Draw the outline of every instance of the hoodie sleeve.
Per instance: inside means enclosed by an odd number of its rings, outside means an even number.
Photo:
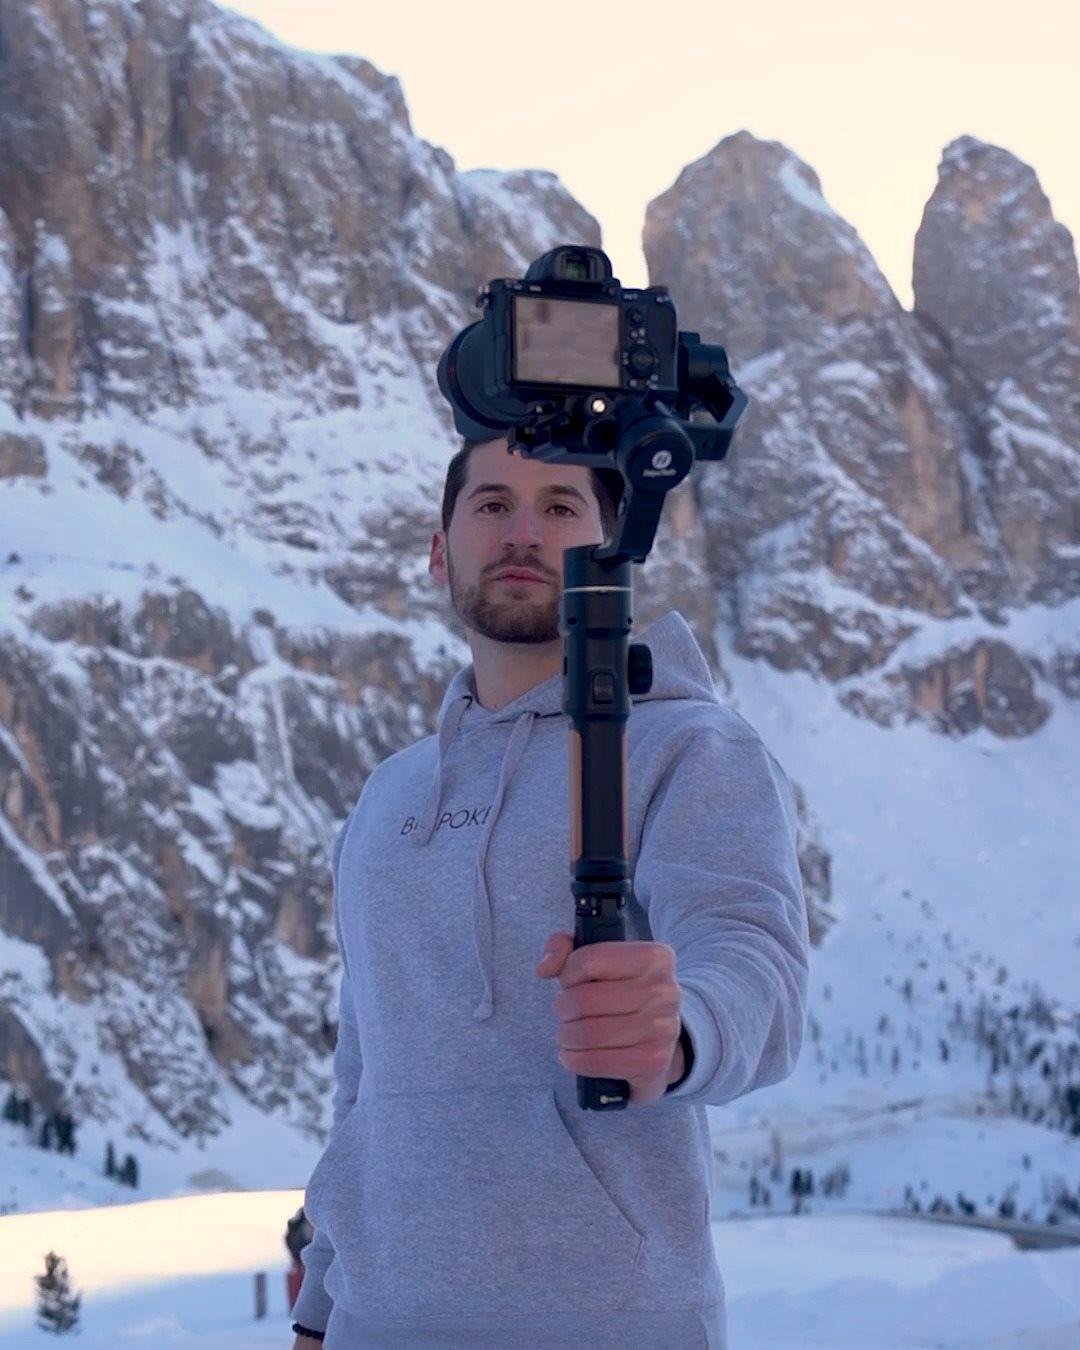
[[[694,728],[668,767],[647,809],[634,879],[635,895],[647,912],[654,940],[667,942],[676,952],[676,977],[682,993],[681,1016],[694,1053],[688,1076],[658,1100],[720,1105],[788,1077],[796,1063],[804,1039],[809,957],[808,919],[796,848],[797,815],[791,786],[783,770],[758,737],[732,738],[717,728]]]
[[[338,901],[340,855],[352,813],[339,833],[333,849],[331,865],[334,893],[333,913],[336,938],[342,962],[337,1040],[333,1060],[334,1086],[332,1134],[356,1101],[362,1069],[362,1061],[352,988],[346,960]],[[314,1331],[325,1331],[333,1304],[324,1287],[324,1276],[334,1254],[330,1241],[316,1229],[312,1240],[302,1249],[301,1258],[305,1273],[292,1314],[294,1321]]]

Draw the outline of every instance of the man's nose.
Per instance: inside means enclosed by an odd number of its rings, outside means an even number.
[[[515,544],[528,543],[543,543],[543,537],[538,514],[529,508],[519,508],[512,512],[507,520],[504,535],[506,540]]]

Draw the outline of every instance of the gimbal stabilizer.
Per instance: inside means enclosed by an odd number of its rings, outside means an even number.
[[[697,333],[677,333],[674,308],[666,288],[624,289],[612,278],[610,261],[601,250],[564,244],[532,263],[523,279],[492,280],[478,295],[485,317],[458,333],[440,359],[437,382],[451,405],[460,435],[490,441],[509,431],[508,450],[549,462],[616,467],[625,483],[612,538],[607,543],[566,549],[559,625],[564,645],[564,711],[569,719],[571,887],[576,915],[574,946],[625,939],[624,909],[631,896],[625,730],[633,696],[647,693],[652,683],[651,651],[642,643],[628,644],[632,625],[632,563],[643,563],[652,546],[666,495],[689,474],[695,459],[722,460],[748,401],[729,373],[724,348],[701,343]],[[596,1110],[624,1109],[630,1096],[627,1081],[577,1076],[578,1107]]]

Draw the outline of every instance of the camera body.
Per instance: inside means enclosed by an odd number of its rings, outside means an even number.
[[[439,365],[439,387],[454,407],[459,432],[474,439],[495,438],[512,424],[526,444],[531,440],[529,422],[537,431],[547,418],[559,418],[561,443],[574,446],[578,462],[605,463],[615,446],[614,404],[619,395],[673,397],[678,393],[678,339],[675,310],[666,287],[623,288],[613,276],[610,261],[600,250],[563,244],[532,263],[523,278],[494,279],[480,290],[477,301],[485,317],[457,334]]]
[[[624,288],[611,275],[611,266],[605,256],[564,245],[546,256],[544,273],[532,267],[523,279],[497,279],[480,292],[489,313],[492,395],[555,401],[571,391],[641,392],[648,390],[671,395],[677,391],[677,339],[675,311],[666,287]],[[581,275],[587,271],[606,275]]]
[[[663,417],[693,458],[722,459],[746,400],[731,378],[723,348],[701,344],[697,333],[678,333],[676,312],[667,287],[624,288],[612,274],[611,262],[599,248],[563,244],[531,263],[523,278],[494,279],[481,288],[476,301],[484,316],[455,335],[440,359],[437,384],[451,405],[458,434],[473,440],[497,439],[511,430],[510,445],[528,456],[600,466],[613,463],[632,423],[648,411]]]

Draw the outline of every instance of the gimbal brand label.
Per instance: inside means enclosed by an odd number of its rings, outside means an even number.
[[[671,466],[673,457],[671,451],[664,449],[659,449],[652,455],[650,468],[645,468],[642,472],[642,477],[648,477],[671,476],[678,471]]]
[[[436,823],[433,834],[437,834],[444,824],[453,830],[460,829],[471,825],[484,826],[491,809],[491,804],[483,808],[462,809],[444,812]],[[410,834],[419,827],[419,821],[410,815],[405,821],[399,833],[402,836]]]

